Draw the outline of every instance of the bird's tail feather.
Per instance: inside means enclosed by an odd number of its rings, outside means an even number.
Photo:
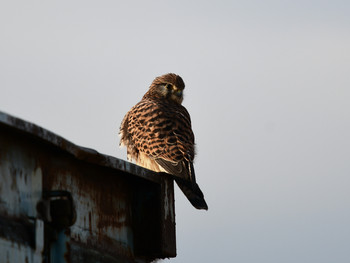
[[[208,210],[208,207],[204,198],[204,196],[201,190],[196,182],[192,182],[187,180],[181,179],[176,178],[175,180],[177,184],[187,198],[195,208],[200,209]]]

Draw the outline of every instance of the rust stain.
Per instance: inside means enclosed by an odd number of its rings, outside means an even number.
[[[144,262],[159,258],[174,256],[175,242],[175,220],[173,184],[164,183],[164,180],[173,180],[121,160],[101,154],[93,150],[77,146],[62,138],[33,124],[12,117],[4,118],[4,114],[0,113],[0,133],[2,126],[7,125],[8,130],[13,129],[17,132],[8,134],[12,139],[12,144],[21,145],[18,149],[35,161],[33,165],[35,170],[40,168],[43,180],[42,184],[45,191],[61,190],[69,191],[72,196],[77,214],[77,221],[65,234],[68,238],[66,243],[67,249],[64,257],[67,262],[75,262],[71,259],[78,248],[94,251],[105,252],[116,257],[126,258],[125,262]],[[17,189],[18,184],[31,182],[30,178],[31,174],[14,166],[10,173],[18,175],[12,178],[11,188]],[[140,254],[134,255],[135,237],[140,237],[138,243]],[[149,229],[145,229],[143,218],[135,218],[146,214]],[[151,202],[134,199],[151,197]],[[147,233],[148,237],[143,240],[142,233]],[[138,225],[135,228],[135,221]],[[150,207],[152,212],[148,212]],[[147,244],[142,243],[147,240]],[[152,251],[147,251],[148,247]]]
[[[64,255],[65,261],[67,263],[71,262],[70,258],[71,252],[71,246],[69,242],[66,242],[66,251]],[[67,229],[65,232],[66,236],[70,236],[70,229]]]
[[[89,212],[89,232],[92,233],[92,223],[91,216],[91,212]]]
[[[10,174],[14,176],[11,176],[12,180],[11,187],[10,185],[12,191],[13,190],[17,190],[17,170],[16,168],[12,166],[11,168],[10,166]]]

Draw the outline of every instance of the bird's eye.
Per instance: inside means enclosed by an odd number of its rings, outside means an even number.
[[[172,89],[172,85],[170,84],[166,84],[165,86],[168,90]]]

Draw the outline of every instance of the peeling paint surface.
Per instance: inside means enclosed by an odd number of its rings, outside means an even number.
[[[80,147],[40,127],[0,112],[0,258],[12,262],[48,262],[52,263],[71,262],[150,262],[156,259],[176,256],[174,194],[172,177],[162,174],[158,174],[122,160],[101,154],[91,149]],[[43,193],[56,193],[51,196]]]

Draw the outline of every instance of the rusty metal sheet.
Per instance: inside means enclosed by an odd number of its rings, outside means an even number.
[[[40,127],[0,112],[0,258],[8,256],[11,262],[36,262],[40,261],[53,263],[70,262],[151,262],[157,258],[176,257],[174,192],[173,178],[166,174],[158,174],[122,160],[101,154],[93,150],[78,146]],[[68,193],[73,203],[65,196],[60,197],[59,193]],[[17,221],[18,233],[9,231],[15,227]],[[56,193],[49,199],[46,193]]]
[[[41,198],[42,188],[42,172],[40,168],[36,166],[36,162],[34,156],[22,154],[21,149],[18,143],[12,144],[10,129],[6,129],[0,131],[0,258],[6,262],[40,262],[43,249],[43,237],[44,225],[42,221],[38,216],[36,207]],[[22,141],[18,139],[19,144]]]

